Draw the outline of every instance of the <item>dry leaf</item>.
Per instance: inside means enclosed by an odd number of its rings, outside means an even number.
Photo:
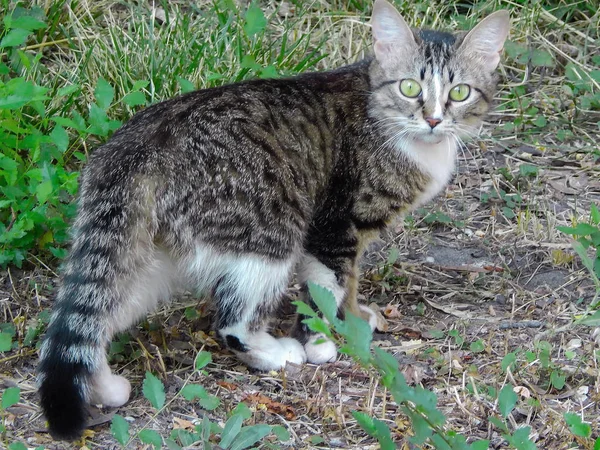
[[[401,366],[401,373],[403,374],[406,381],[409,385],[418,384],[424,379],[425,371],[423,367],[419,365],[407,364]]]
[[[173,417],[173,429],[177,429],[192,430],[195,428],[193,423],[190,421],[176,417]]]
[[[516,394],[520,396],[524,399],[529,399],[531,396],[530,390],[526,387],[522,386],[517,386],[513,389]]]
[[[384,316],[388,318],[399,318],[403,315],[399,312],[398,305],[395,305],[389,304],[384,308],[383,312]]]
[[[248,402],[255,405],[258,409],[265,408],[269,412],[275,414],[282,415],[288,420],[293,420],[297,417],[293,408],[293,407],[272,400],[268,397],[264,395],[260,394],[250,394],[241,400],[244,402]]]
[[[231,392],[236,390],[238,387],[236,384],[227,382],[225,381],[217,381],[217,384],[222,387],[226,389]]]

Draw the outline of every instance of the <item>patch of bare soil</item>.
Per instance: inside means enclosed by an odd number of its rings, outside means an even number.
[[[594,430],[600,430],[598,348],[590,328],[568,326],[594,297],[594,286],[572,250],[568,238],[555,230],[558,224],[570,225],[571,217],[583,217],[591,202],[600,202],[599,172],[589,154],[502,141],[462,157],[457,175],[444,196],[389,233],[366,255],[361,290],[363,301],[376,303],[390,324],[387,332],[374,335],[374,342],[396,356],[408,380],[435,391],[449,426],[472,438],[490,439],[490,448],[506,448],[502,434],[487,421],[489,416],[498,416],[497,394],[507,382],[518,388],[519,404],[508,420],[511,430],[529,424],[538,449],[567,449],[576,442],[561,416],[566,410],[581,414]],[[377,448],[377,444],[362,431],[349,412],[362,410],[387,422],[400,448],[409,448],[410,424],[388,393],[379,386],[377,377],[341,355],[335,363],[318,366],[288,366],[285,371],[265,374],[248,370],[217,342],[212,334],[210,304],[186,296],[155,314],[112,347],[113,367],[133,383],[132,401],[117,411],[92,409],[91,430],[79,445],[104,449],[119,448],[108,427],[115,412],[127,418],[133,431],[148,427],[166,436],[174,429],[192,430],[205,415],[222,426],[234,406],[243,401],[255,412],[249,423],[281,424],[288,428],[292,437],[288,448]],[[18,344],[0,358],[3,387],[20,386],[22,393],[21,402],[2,413],[7,430],[5,443],[21,440],[31,447],[66,448],[50,439],[39,411],[34,378],[37,339],[26,341],[27,330],[36,327],[50,306],[56,275],[40,263],[35,269],[0,273],[1,322],[15,325]],[[165,384],[168,404],[158,415],[140,392],[145,371],[156,373]],[[175,395],[186,382],[199,383],[222,401],[212,412]],[[212,351],[213,361],[202,375],[192,370],[194,355],[201,349]],[[294,309],[288,305],[273,326],[275,334],[289,329]],[[520,176],[519,166],[524,163],[538,167],[537,175]],[[566,379],[560,390],[549,381],[553,370]],[[502,370],[503,358],[514,352],[516,361],[509,371]],[[149,448],[135,439],[129,448]],[[297,287],[290,288],[289,298],[296,298]],[[548,354],[544,342],[551,343]]]

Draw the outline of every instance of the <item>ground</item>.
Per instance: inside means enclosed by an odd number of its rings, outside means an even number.
[[[593,439],[600,428],[599,337],[594,327],[573,324],[587,309],[598,291],[593,279],[572,247],[571,237],[556,229],[589,219],[590,204],[600,204],[600,179],[597,166],[600,116],[593,106],[584,108],[560,89],[569,81],[564,69],[570,60],[589,68],[589,60],[567,55],[567,45],[598,54],[598,32],[587,38],[574,32],[586,19],[576,17],[562,29],[562,40],[539,31],[531,37],[555,55],[554,67],[506,62],[497,114],[492,115],[481,139],[469,144],[459,158],[458,172],[443,195],[394,226],[365,255],[360,290],[362,301],[379,310],[389,323],[386,331],[374,333],[373,344],[395,355],[407,380],[433,390],[449,427],[473,439],[490,439],[490,448],[508,448],[502,433],[487,420],[491,416],[499,417],[498,393],[508,382],[518,394],[518,404],[507,420],[510,431],[526,425],[531,427],[530,439],[541,449],[593,448],[593,440],[573,436],[563,418],[564,412],[575,412],[591,425]],[[284,371],[265,374],[246,369],[213,338],[210,302],[183,294],[111,346],[112,367],[131,381],[134,389],[130,403],[116,410],[92,410],[92,429],[78,445],[93,448],[120,448],[109,428],[114,413],[124,416],[133,432],[144,428],[156,430],[165,438],[175,429],[191,431],[206,417],[222,426],[231,410],[242,401],[254,412],[246,424],[277,424],[286,427],[292,438],[282,448],[378,448],[378,444],[360,428],[350,411],[364,411],[386,422],[399,448],[410,448],[411,425],[372,370],[364,369],[347,356],[340,356],[336,362],[319,366],[290,364]],[[0,413],[7,431],[1,440],[6,444],[19,440],[31,447],[66,448],[50,439],[39,410],[34,378],[37,336],[26,343],[28,329],[43,328],[44,312],[50,309],[57,280],[57,265],[34,256],[22,269],[11,267],[0,271],[1,322],[15,326],[18,344],[0,358],[2,388],[17,386],[21,388],[21,402]],[[157,413],[141,390],[146,371],[156,374],[165,385],[167,405]],[[176,395],[184,384],[198,383],[220,399],[220,404],[212,410]],[[293,308],[287,301],[272,329],[277,334],[286,333],[293,319]],[[193,370],[194,357],[200,349],[212,352],[212,362],[201,372]],[[527,28],[515,26],[513,40],[517,42]],[[299,286],[292,285],[286,300],[296,299]],[[133,438],[127,448],[146,448],[139,440]],[[521,84],[528,87],[521,96],[513,94]],[[542,12],[535,23],[550,22]],[[347,23],[339,35],[353,33]],[[522,103],[526,98],[528,111],[510,102]]]

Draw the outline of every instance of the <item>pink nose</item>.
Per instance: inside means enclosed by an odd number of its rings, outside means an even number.
[[[441,119],[429,117],[425,118],[426,121],[432,129],[436,127],[438,124],[442,122],[442,119]]]

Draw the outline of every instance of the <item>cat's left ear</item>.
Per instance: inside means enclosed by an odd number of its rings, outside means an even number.
[[[388,63],[394,62],[404,51],[411,48],[416,45],[415,38],[409,26],[393,5],[385,0],[375,0],[371,21],[374,40],[374,52],[377,60],[384,66]]]
[[[484,19],[467,34],[460,45],[459,50],[480,59],[490,71],[494,71],[498,66],[500,59],[500,53],[508,36],[510,25],[510,16],[508,11],[504,10],[500,10],[493,13]]]

